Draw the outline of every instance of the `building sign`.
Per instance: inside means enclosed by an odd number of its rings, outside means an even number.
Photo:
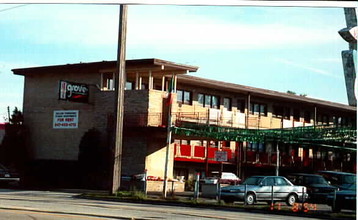
[[[59,89],[59,99],[62,100],[67,100],[75,102],[80,102],[87,103],[88,101],[89,93],[89,89],[87,84],[83,84],[75,83],[70,82],[61,80],[60,82]]]
[[[73,129],[78,128],[78,124],[79,112],[78,110],[61,110],[57,111],[54,111],[53,124],[53,128],[56,129]]]
[[[227,152],[225,151],[215,151],[215,157],[216,161],[223,162],[227,161]]]

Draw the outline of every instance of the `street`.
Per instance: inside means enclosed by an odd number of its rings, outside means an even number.
[[[214,210],[213,208],[201,208],[177,206],[133,203],[93,200],[74,198],[79,193],[67,192],[39,191],[0,189],[0,219],[37,219],[41,220],[54,219],[269,219],[302,219],[302,217],[279,215],[260,213],[252,213],[244,211]]]

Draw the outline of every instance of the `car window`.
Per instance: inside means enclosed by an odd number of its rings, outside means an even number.
[[[246,179],[242,184],[253,185],[259,185],[259,184],[262,180],[264,177],[250,177]]]
[[[275,182],[277,186],[281,186],[290,185],[284,178],[278,177],[276,179],[275,177]]]
[[[269,177],[265,178],[265,180],[263,181],[263,185],[266,186],[270,186],[274,185],[274,178],[270,177]]]
[[[319,176],[309,176],[305,177],[305,183],[308,184],[328,184],[326,180],[323,177]]]
[[[344,175],[342,178],[342,183],[347,184],[355,184],[356,182],[356,176],[352,175]]]

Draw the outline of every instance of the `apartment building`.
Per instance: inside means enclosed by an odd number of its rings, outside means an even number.
[[[164,178],[165,155],[169,111],[168,93],[169,83],[173,80],[174,84],[171,108],[171,116],[172,126],[179,128],[187,124],[248,130],[286,129],[300,127],[356,127],[356,107],[284,93],[190,76],[186,73],[197,71],[198,67],[157,59],[126,60],[126,69],[127,79],[125,95],[122,170],[123,175],[132,175],[142,173],[146,170],[149,176]],[[23,115],[28,134],[27,146],[30,153],[31,173],[36,173],[35,179],[47,178],[52,179],[49,184],[78,178],[81,174],[78,163],[81,153],[87,147],[82,143],[89,131],[95,129],[98,134],[98,147],[112,152],[110,143],[113,137],[114,117],[114,74],[116,66],[116,61],[102,61],[104,62],[84,63],[14,69],[14,74],[25,76]],[[272,174],[278,164],[283,172],[300,169],[310,172],[320,169],[327,169],[355,171],[356,149],[355,144],[345,143],[340,146],[323,146],[291,144],[286,143],[242,141],[213,138],[209,136],[177,133],[173,130],[168,163],[169,178],[183,177],[188,180],[197,172],[207,176],[212,171],[222,170],[234,172],[243,177],[253,174]],[[226,152],[224,161],[217,161],[218,152]],[[110,171],[106,170],[107,176],[98,181],[108,182]],[[108,154],[102,159],[110,161],[112,157]]]

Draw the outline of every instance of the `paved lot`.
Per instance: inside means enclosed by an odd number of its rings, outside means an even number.
[[[278,215],[267,213],[251,213],[247,211],[233,210],[226,210],[211,208],[205,208],[165,205],[146,204],[108,201],[94,200],[76,198],[79,192],[40,191],[18,190],[0,190],[0,219],[84,219],[205,219],[274,219],[303,219],[299,216]]]

